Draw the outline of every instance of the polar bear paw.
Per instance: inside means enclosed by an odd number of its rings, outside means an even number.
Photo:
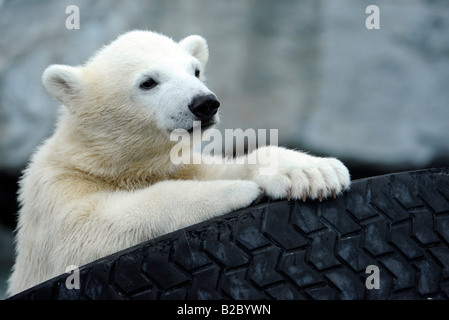
[[[253,181],[237,180],[230,180],[228,181],[222,181],[224,189],[222,187],[220,197],[224,207],[228,207],[224,211],[236,210],[237,209],[249,206],[253,201],[257,199],[261,192],[262,191],[258,184]]]
[[[255,181],[263,190],[268,197],[275,199],[300,199],[304,201],[308,198],[321,200],[331,197],[335,198],[349,188],[350,184],[350,175],[348,170],[342,162],[333,158],[321,158],[312,156],[291,150],[279,149],[277,154],[278,158],[278,163],[276,169],[269,174],[261,174],[256,177]]]

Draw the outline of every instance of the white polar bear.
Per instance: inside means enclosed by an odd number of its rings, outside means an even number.
[[[55,65],[48,67],[43,74],[43,83],[49,93],[64,105],[54,133],[34,154],[20,182],[19,200],[21,204],[16,239],[16,261],[9,282],[8,294],[12,295],[62,273],[71,265],[80,266],[99,258],[158,236],[226,213],[249,205],[263,192],[272,198],[321,199],[340,193],[350,186],[349,172],[340,161],[330,158],[320,158],[274,146],[257,149],[253,152],[271,151],[270,156],[277,157],[278,165],[270,175],[260,174],[263,166],[246,162],[242,164],[172,164],[169,155],[175,142],[170,141],[170,133],[180,128],[191,132],[193,121],[201,121],[203,128],[211,127],[218,122],[218,100],[202,81],[209,53],[206,41],[198,35],[190,36],[177,43],[165,36],[147,31],[133,31],[123,35],[102,49],[82,66],[74,67]]]

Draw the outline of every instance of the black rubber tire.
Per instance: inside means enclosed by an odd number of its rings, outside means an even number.
[[[80,268],[80,289],[67,289],[65,283],[68,274],[64,274],[14,296],[9,299],[252,299],[449,299],[449,168],[399,173],[354,181],[350,191],[334,200],[316,201],[270,201],[266,199],[260,203],[141,244],[91,263]],[[368,289],[365,283],[370,274],[365,271],[370,264],[379,267],[379,289]]]

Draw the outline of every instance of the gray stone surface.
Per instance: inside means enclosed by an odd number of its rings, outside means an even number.
[[[321,57],[319,64],[320,81],[317,102],[296,141],[317,150],[358,161],[389,166],[425,166],[436,158],[448,159],[449,149],[449,39],[449,1],[392,1],[379,3],[381,15],[381,28],[373,31],[360,27],[360,12],[364,12],[367,4],[376,1],[328,1],[323,10],[324,22],[320,38]]]

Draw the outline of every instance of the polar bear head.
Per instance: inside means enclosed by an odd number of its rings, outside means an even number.
[[[201,36],[195,35],[189,36],[178,42],[158,33],[146,31],[132,31],[122,35],[98,52],[82,66],[53,65],[47,68],[42,77],[43,83],[49,93],[65,105],[74,125],[92,138],[124,139],[135,140],[158,136],[169,137],[171,132],[177,129],[192,131],[194,122],[201,121],[203,130],[219,122],[218,109],[219,103],[214,93],[209,90],[203,82],[205,69],[209,55],[207,43]]]

